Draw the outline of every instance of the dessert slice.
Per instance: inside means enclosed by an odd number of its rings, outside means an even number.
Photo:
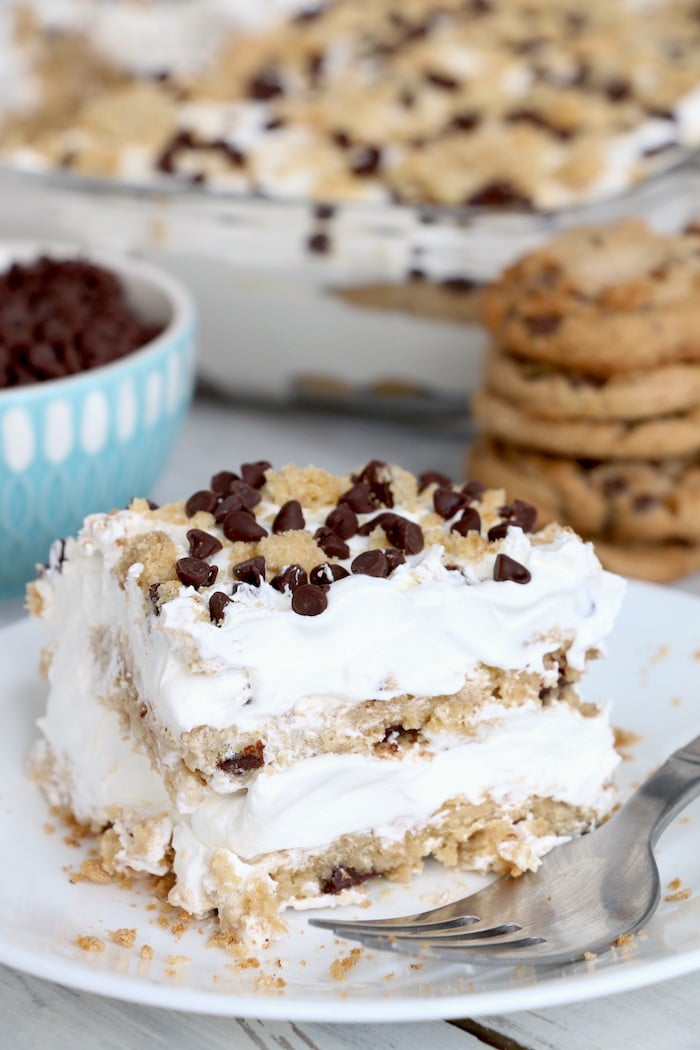
[[[535,508],[471,481],[459,488],[435,472],[420,477],[375,460],[352,476],[334,476],[314,467],[274,470],[264,461],[221,472],[185,501],[158,508],[138,499],[126,510],[88,517],[78,537],[55,546],[50,564],[30,587],[28,604],[52,632],[44,661],[50,684],[47,710],[31,764],[48,797],[101,835],[101,860],[108,870],[175,874],[170,900],[196,916],[216,911],[223,929],[244,942],[264,942],[285,929],[280,913],[287,907],[315,907],[353,900],[369,877],[408,878],[429,855],[457,867],[518,873],[538,866],[541,855],[565,836],[582,833],[607,816],[615,800],[610,778],[618,761],[605,709],[582,702],[576,689],[588,659],[598,655],[622,599],[623,582],[602,570],[591,546],[557,524],[535,533]]]

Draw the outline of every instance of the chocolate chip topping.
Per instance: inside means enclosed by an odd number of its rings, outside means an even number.
[[[191,529],[186,534],[189,545],[191,557],[198,559],[205,559],[218,552],[222,549],[222,545],[218,538],[203,530],[197,529]]]
[[[387,577],[390,571],[389,564],[386,554],[381,550],[376,549],[365,551],[354,558],[351,564],[351,570],[353,574],[361,574],[380,578]]]
[[[351,170],[354,175],[359,176],[369,176],[375,174],[378,170],[380,166],[382,157],[381,150],[373,146],[362,146],[353,150],[351,156]]]
[[[248,745],[241,751],[236,753],[231,756],[220,761],[217,767],[224,773],[236,776],[260,768],[264,765],[264,743],[258,739],[255,743]]]
[[[262,556],[256,556],[239,563],[233,567],[232,571],[233,575],[238,581],[258,587],[265,578],[266,566],[265,558]]]
[[[160,616],[161,606],[159,592],[159,583],[154,583],[149,586],[148,593],[151,604],[155,615]]]
[[[359,522],[353,509],[346,503],[340,503],[328,516],[325,523],[333,532],[345,540],[357,534]]]
[[[400,565],[405,563],[405,557],[403,552],[395,548],[388,548],[383,551],[386,558],[390,574]]]
[[[454,515],[459,509],[465,505],[465,498],[463,494],[455,491],[451,488],[440,488],[436,489],[433,495],[433,502],[435,510],[443,519],[448,519]]]
[[[400,520],[398,515],[392,512],[384,512],[377,515],[359,527],[357,531],[360,536],[368,536],[372,534],[377,527],[382,527],[386,533],[391,527],[391,526]]]
[[[213,492],[209,490],[198,490],[189,497],[185,504],[185,512],[188,517],[192,517],[197,513],[201,511],[212,513],[217,505],[218,499],[217,495]]]
[[[493,526],[488,530],[487,537],[489,541],[494,541],[502,539],[506,537],[508,529],[511,523],[510,521],[502,521]]]
[[[356,514],[365,513],[369,513],[376,509],[378,505],[378,500],[372,493],[368,485],[364,482],[358,482],[339,497],[338,504],[347,504]]]
[[[385,532],[389,541],[392,545],[409,554],[417,554],[424,548],[424,538],[422,528],[417,524],[397,515],[394,520],[385,526]]]
[[[530,209],[533,201],[512,183],[504,179],[493,181],[484,185],[466,201],[468,205],[490,207],[517,207]]]
[[[352,480],[356,483],[365,483],[374,497],[386,506],[390,508],[394,506],[394,502],[389,480],[381,476],[387,472],[387,463],[376,459],[369,462],[358,475],[353,475]]]
[[[293,531],[302,530],[305,528],[305,520],[300,502],[296,500],[289,500],[282,505],[274,519],[272,526],[272,533],[277,534]]]
[[[184,585],[199,588],[203,586],[208,586],[214,583],[218,574],[218,567],[209,565],[204,559],[193,557],[185,557],[177,560],[175,566],[177,575]]]
[[[213,511],[215,520],[217,524],[221,524],[229,512],[235,510],[240,510],[248,512],[252,515],[252,510],[244,506],[243,502],[238,494],[230,493],[222,498]]]
[[[418,491],[422,493],[430,484],[436,484],[441,488],[449,488],[451,485],[451,479],[446,475],[438,471],[430,470],[421,474],[418,479]]]
[[[305,584],[300,586],[293,592],[292,599],[292,610],[299,615],[306,616],[315,616],[321,614],[327,608],[328,600],[324,591],[321,586],[310,584]]]
[[[241,477],[245,483],[255,489],[261,488],[265,483],[265,472],[271,468],[270,462],[265,460],[261,460],[250,463],[245,463],[241,465]]]
[[[306,572],[302,566],[298,564],[293,564],[286,567],[270,581],[270,585],[275,589],[281,592],[288,591],[293,594],[299,587],[308,584],[308,577]]]
[[[531,504],[517,498],[510,503],[499,508],[499,514],[513,524],[517,525],[525,532],[531,532],[535,525],[537,518],[537,509]]]
[[[272,67],[269,67],[258,72],[248,83],[248,94],[251,99],[258,101],[266,101],[284,94],[284,87],[280,75],[277,70]]]
[[[467,507],[459,518],[452,526],[450,530],[464,536],[473,531],[479,533],[481,529],[481,519],[477,510],[472,507]]]
[[[480,500],[486,489],[485,485],[479,481],[473,480],[468,481],[462,486],[461,491],[469,502]]]
[[[309,582],[316,586],[322,586],[330,584],[344,578],[349,577],[350,574],[347,569],[337,564],[331,563],[322,563],[312,569],[309,578]]]
[[[209,598],[209,610],[210,620],[214,623],[218,625],[222,623],[226,606],[231,602],[231,598],[222,591],[217,591]]]
[[[251,514],[244,510],[232,510],[225,517],[222,524],[223,533],[230,541],[255,542],[268,535],[266,529],[261,526]]]
[[[224,470],[212,476],[210,484],[211,489],[218,495],[223,496],[227,495],[231,490],[232,482],[240,480],[239,476],[233,472]]]
[[[322,894],[337,894],[344,890],[360,884],[370,878],[374,877],[378,874],[373,871],[362,873],[349,866],[336,866],[332,870],[328,878],[320,883],[320,890]]]
[[[542,314],[534,317],[527,318],[526,325],[531,334],[536,335],[548,335],[554,333],[561,326],[562,320],[562,316],[555,314]]]
[[[521,584],[527,584],[531,579],[531,574],[527,568],[507,554],[501,553],[496,556],[493,575],[493,579],[498,582],[512,581]]]
[[[341,559],[349,558],[350,550],[346,542],[326,526],[320,526],[313,535],[318,545],[328,557],[335,557]]]

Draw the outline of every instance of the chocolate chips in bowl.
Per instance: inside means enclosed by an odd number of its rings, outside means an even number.
[[[115,254],[33,242],[0,242],[0,596],[19,592],[39,564],[48,561],[51,542],[73,530],[86,514],[127,505],[135,493],[149,493],[170,453],[192,394],[195,312],[189,293],[180,283],[153,266]]]
[[[143,346],[160,334],[164,325],[140,318],[126,299],[124,288],[114,273],[85,259],[56,259],[44,255],[26,263],[15,261],[0,277],[0,389],[69,376],[114,361]]]

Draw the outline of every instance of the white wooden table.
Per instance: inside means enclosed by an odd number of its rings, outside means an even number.
[[[106,999],[66,989],[0,966],[0,1050],[93,1050],[125,1050],[198,1048],[260,1050],[419,1050],[474,1050],[488,1046],[509,1050],[654,1050],[673,1046],[674,1050],[700,1049],[700,973],[641,990],[576,1005],[464,1021],[376,1025],[335,1025],[248,1021],[176,1013]],[[160,500],[174,499],[202,485],[214,471],[252,459],[267,458],[276,464],[313,461],[329,469],[344,470],[375,457],[395,461],[417,472],[433,467],[461,477],[464,448],[461,438],[374,422],[273,412],[265,413],[199,400],[192,412],[172,461],[153,496]],[[0,602],[0,627],[23,615],[20,602]],[[700,575],[679,585],[700,595]]]

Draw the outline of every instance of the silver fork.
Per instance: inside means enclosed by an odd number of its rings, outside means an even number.
[[[592,953],[597,955],[610,949],[619,937],[639,931],[655,912],[660,896],[660,878],[652,850],[664,829],[700,792],[700,735],[673,753],[610,820],[594,832],[562,844],[547,855],[537,873],[526,873],[518,878],[502,877],[478,892],[447,905],[413,915],[369,921],[309,920],[311,924],[370,947],[411,954],[422,953],[455,961],[533,965],[561,964]]]

